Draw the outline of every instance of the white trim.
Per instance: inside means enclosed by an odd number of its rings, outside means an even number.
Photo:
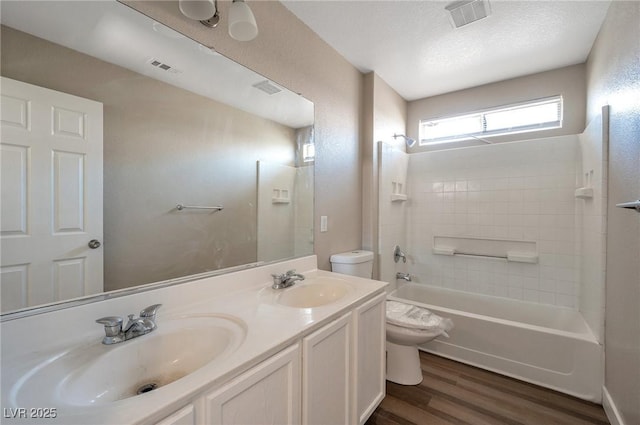
[[[625,425],[625,424],[610,394],[604,385],[602,389],[603,395],[603,407],[606,415],[611,424],[612,425]]]

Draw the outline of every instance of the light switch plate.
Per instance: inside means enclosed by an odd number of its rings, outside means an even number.
[[[326,216],[321,216],[320,219],[320,232],[327,232],[328,230],[328,217]]]

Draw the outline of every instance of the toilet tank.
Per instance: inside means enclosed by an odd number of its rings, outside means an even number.
[[[347,252],[331,255],[330,260],[333,272],[368,278],[372,278],[373,258],[373,252],[362,250],[355,250]]]

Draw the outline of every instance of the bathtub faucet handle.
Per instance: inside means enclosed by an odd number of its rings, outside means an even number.
[[[398,263],[400,259],[402,259],[404,264],[407,261],[405,253],[402,251],[398,245],[396,245],[394,249],[394,262],[397,263]]]

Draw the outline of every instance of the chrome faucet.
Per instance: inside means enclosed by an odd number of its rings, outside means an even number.
[[[272,274],[273,279],[273,283],[272,288],[275,289],[280,289],[287,288],[295,284],[296,281],[304,280],[306,278],[301,274],[296,273],[295,270],[290,270],[283,274]]]
[[[397,244],[394,249],[394,262],[397,263],[402,259],[403,263],[406,263],[407,261],[406,255]]]
[[[123,321],[122,317],[110,316],[95,320],[98,323],[104,325],[105,333],[102,343],[108,345],[119,343],[144,335],[153,331],[157,326],[155,321],[157,311],[163,304],[156,304],[145,308],[140,312],[140,316],[136,318],[134,314],[128,315],[128,321],[124,327],[122,325]]]
[[[407,281],[407,282],[411,282],[412,280],[412,278],[410,274],[408,273],[397,272],[396,274],[396,278],[397,280],[401,279]]]

